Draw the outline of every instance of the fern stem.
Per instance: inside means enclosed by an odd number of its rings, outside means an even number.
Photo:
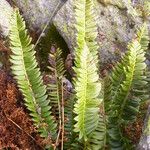
[[[61,145],[61,150],[63,150],[64,140],[64,120],[65,122],[64,113],[64,98],[63,85],[63,80],[61,80],[61,88],[62,94],[61,92],[62,100],[62,132]]]

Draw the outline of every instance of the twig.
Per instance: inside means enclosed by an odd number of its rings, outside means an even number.
[[[61,104],[62,102],[62,110],[61,108],[62,112],[62,132],[61,145],[61,150],[63,150],[64,138],[64,119],[65,121],[64,116],[64,99],[63,86],[63,82],[62,80],[61,87],[62,95],[61,93],[62,99],[60,100],[62,100]]]
[[[52,13],[51,18],[50,16],[49,22],[48,20],[42,31],[40,35],[35,44],[33,49],[35,49],[38,44],[40,41],[45,31],[52,20],[52,19],[57,11],[59,7],[62,2],[60,0],[60,3],[59,1],[57,5]]]

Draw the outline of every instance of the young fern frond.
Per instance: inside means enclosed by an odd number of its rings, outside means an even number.
[[[24,97],[25,103],[25,104],[30,112],[30,114],[35,125],[38,129],[41,134],[42,137],[50,137],[54,138],[56,134],[56,125],[50,111],[51,107],[49,105],[48,95],[46,93],[46,87],[43,83],[41,73],[36,60],[35,56],[35,52],[33,48],[34,47],[31,43],[31,39],[27,33],[25,23],[18,10],[15,10],[12,16],[11,23],[10,36],[9,34],[11,49],[12,53],[10,57],[10,61],[12,65],[11,69],[15,79],[17,80],[18,86]]]
[[[96,21],[98,18],[96,14],[94,5],[93,0],[86,0],[85,16],[85,40],[90,51],[94,56],[95,59],[98,60],[98,51],[99,47],[97,42],[98,32]],[[97,63],[96,61],[95,63]]]
[[[56,107],[58,107],[60,105],[61,95],[60,95],[62,80],[65,75],[65,70],[64,63],[62,57],[62,50],[58,48],[55,52],[51,52],[49,55],[49,60],[50,66],[48,68],[50,69],[51,73],[51,77],[52,83],[51,83],[47,85],[48,87],[49,94],[51,101],[52,102],[50,102],[53,107],[56,103],[57,104]],[[58,111],[59,110],[56,110],[57,112],[54,113],[58,114]]]
[[[145,51],[148,49],[149,39],[149,33],[147,23],[144,23],[142,27],[138,29],[140,30],[137,31],[137,38],[140,43],[142,49]]]
[[[143,99],[143,95],[146,93],[143,87],[147,85],[145,73],[146,66],[145,61],[146,60],[145,55],[146,46],[145,46],[147,42],[145,42],[147,38],[144,30],[147,30],[142,27],[138,32],[138,34],[137,39],[133,40],[131,44],[129,44],[127,53],[126,53],[121,62],[117,64],[111,76],[112,96],[110,108],[107,113],[108,117],[108,125],[109,143],[112,149],[118,149],[118,148],[122,149],[126,148],[126,143],[121,132],[121,125],[124,125],[130,122],[131,122],[135,121],[137,113],[138,113],[141,100]]]
[[[75,84],[76,97],[77,101],[75,105],[74,111],[77,116],[75,118],[76,123],[75,126],[75,132],[79,132],[79,139],[83,138],[84,142],[91,138],[92,133],[97,129],[99,122],[99,114],[100,108],[99,108],[101,101],[99,97],[101,89],[101,85],[99,81],[98,70],[98,55],[97,57],[98,51],[98,45],[95,41],[97,36],[96,26],[94,18],[95,17],[93,5],[93,1],[91,0],[76,0],[75,3],[75,8],[76,24],[75,26],[77,30],[77,36],[76,40],[77,42],[77,46],[75,49],[75,67],[74,69],[76,73],[77,78],[75,78]],[[95,138],[94,135],[93,138]]]
[[[58,48],[56,50],[54,47],[49,55],[49,61],[50,65],[49,68],[51,72],[50,80],[51,78],[52,82],[47,85],[47,89],[49,94],[50,100],[51,100],[50,103],[52,107],[52,110],[53,114],[57,119],[59,125],[59,129],[56,140],[55,145],[56,146],[55,149],[59,144],[60,139],[62,132],[63,129],[64,131],[64,123],[63,119],[64,113],[62,110],[62,99],[64,99],[63,94],[63,78],[65,75],[65,70],[64,63],[62,57],[62,50]]]

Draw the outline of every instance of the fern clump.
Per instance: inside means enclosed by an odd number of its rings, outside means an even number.
[[[35,125],[40,133],[42,137],[50,138],[54,138],[56,135],[56,125],[54,119],[51,115],[51,106],[49,106],[50,100],[49,102],[48,96],[46,92],[46,87],[43,83],[41,73],[39,67],[38,69],[38,64],[35,57],[35,52],[33,48],[34,46],[35,45],[31,44],[31,39],[28,34],[26,28],[25,23],[18,10],[15,10],[12,16],[12,18],[10,22],[11,23],[10,36],[9,34],[10,42],[10,46],[12,53],[10,57],[10,61],[12,64],[11,68],[15,79],[17,80],[18,86],[24,97],[25,103],[25,104],[30,112],[30,114]]]
[[[66,78],[66,72],[61,49],[52,48],[49,56],[50,70],[48,76],[50,80],[46,87],[43,83],[42,76],[35,57],[34,45],[30,43],[32,40],[29,36],[26,29],[25,23],[18,10],[15,10],[12,16],[10,34],[10,46],[12,53],[10,59],[12,72],[18,84],[18,86],[23,95],[26,107],[30,111],[30,115],[41,136],[45,138],[48,143],[48,148],[56,150],[57,148],[74,150],[80,149],[91,150],[99,150],[107,148],[114,149],[130,149],[129,145],[130,141],[123,135],[123,129],[130,123],[135,122],[141,102],[148,98],[148,92],[147,88],[149,80],[146,71],[146,51],[148,47],[149,39],[146,23],[138,30],[136,38],[128,45],[128,49],[122,58],[113,69],[111,74],[105,77],[104,82],[104,86],[100,85],[103,81],[99,77],[98,51],[97,36],[96,14],[94,10],[94,5],[93,0],[75,0],[74,2],[76,25],[75,23],[76,35],[75,60],[73,68],[76,74],[73,79],[74,89],[72,92],[66,90],[64,85],[68,81]],[[69,93],[66,99],[65,94],[66,91]]]

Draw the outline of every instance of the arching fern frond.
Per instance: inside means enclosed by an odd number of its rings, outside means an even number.
[[[146,60],[145,56],[146,44],[147,39],[145,28],[144,30],[143,27],[138,31],[137,39],[133,40],[131,44],[129,44],[127,53],[126,53],[121,62],[117,64],[111,76],[112,96],[110,108],[107,113],[108,115],[108,125],[109,143],[112,149],[118,149],[118,148],[122,149],[126,148],[127,143],[125,141],[121,131],[121,126],[127,124],[128,122],[132,122],[135,121],[137,113],[138,113],[141,100],[143,99],[143,94],[144,96],[146,92],[143,87],[145,87],[147,83],[146,80],[145,71],[146,67],[145,60]]]
[[[35,55],[35,51],[33,50],[33,46],[31,43],[31,39],[27,33],[25,23],[18,10],[15,10],[12,16],[11,23],[10,36],[9,34],[11,49],[12,53],[10,57],[10,61],[12,65],[11,69],[15,79],[17,80],[18,86],[24,97],[25,103],[25,104],[30,112],[30,114],[35,125],[38,129],[41,134],[42,137],[53,138],[55,137],[56,133],[56,125],[52,116],[50,111],[51,107],[49,105],[48,95],[46,93],[46,87],[43,83],[41,73],[36,60]]]

